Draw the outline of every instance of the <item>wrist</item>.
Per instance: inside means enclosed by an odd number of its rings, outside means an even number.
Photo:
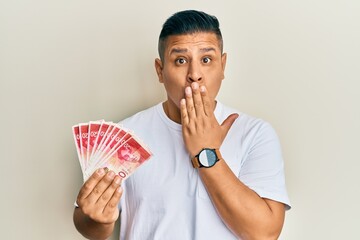
[[[198,154],[191,158],[191,161],[194,168],[210,168],[214,166],[222,157],[220,152],[218,148],[202,148],[204,149],[200,150]]]

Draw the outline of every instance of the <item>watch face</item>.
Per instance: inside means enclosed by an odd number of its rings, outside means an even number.
[[[209,167],[213,166],[216,162],[217,161],[217,157],[215,151],[211,149],[205,149],[200,153],[198,158],[200,163],[205,167]]]

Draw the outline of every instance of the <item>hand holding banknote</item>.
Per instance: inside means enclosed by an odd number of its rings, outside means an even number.
[[[93,173],[90,177],[83,185],[78,195],[77,199],[77,203],[83,214],[88,218],[93,221],[97,223],[105,224],[109,224],[114,223],[117,219],[119,215],[118,205],[120,198],[122,194],[121,181],[121,177],[117,175],[112,171],[107,171],[103,168],[100,168]]]
[[[91,121],[88,123],[81,123],[72,127],[73,135],[80,165],[83,174],[84,184],[80,190],[76,201],[78,208],[76,208],[74,214],[78,216],[73,219],[86,219],[86,221],[75,224],[79,228],[85,227],[82,223],[86,222],[86,227],[92,231],[91,236],[96,236],[101,239],[111,233],[115,222],[119,216],[118,204],[122,194],[121,182],[130,176],[139,167],[150,158],[152,154],[146,146],[130,131],[117,124],[102,120],[98,121]],[[77,229],[82,233],[81,229]]]

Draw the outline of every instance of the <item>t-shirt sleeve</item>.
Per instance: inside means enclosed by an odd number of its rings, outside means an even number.
[[[265,122],[263,122],[249,130],[250,132],[251,140],[245,157],[243,161],[239,176],[240,180],[251,189],[255,191],[260,197],[269,199],[284,203],[289,210],[291,208],[290,203],[286,189],[284,171],[284,164],[282,156],[281,149],[278,137],[276,133],[270,124]]]

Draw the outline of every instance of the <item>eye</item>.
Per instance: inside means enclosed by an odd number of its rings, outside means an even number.
[[[185,64],[187,62],[186,59],[182,58],[179,58],[175,60],[175,63],[179,65]]]
[[[202,59],[202,62],[206,64],[211,62],[211,58],[207,57],[206,57]]]

